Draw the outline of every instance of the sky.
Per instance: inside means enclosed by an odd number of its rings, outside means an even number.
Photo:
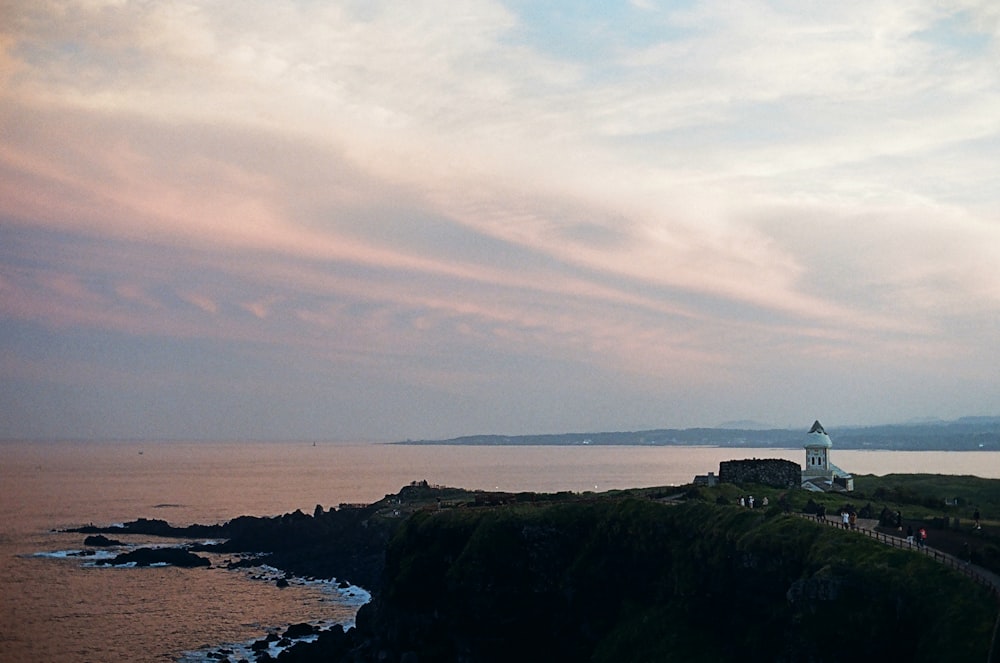
[[[778,427],[845,426],[1000,413],[1000,4],[993,1],[867,0],[863,2],[581,2],[510,0],[155,2],[131,0],[0,0],[0,438],[282,439],[403,440],[486,433],[517,434],[683,428],[749,420]]]

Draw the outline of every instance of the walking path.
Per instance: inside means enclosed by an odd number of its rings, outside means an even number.
[[[857,518],[857,527],[853,531],[864,535],[896,548],[907,549],[927,556],[937,561],[955,569],[991,590],[995,597],[1000,601],[1000,578],[997,574],[947,553],[941,551],[927,545],[919,546],[914,543],[910,543],[904,538],[877,531],[875,527],[879,522],[875,519],[865,519]],[[843,528],[840,516],[827,516],[821,520],[810,514],[798,513],[803,518],[839,528]]]
[[[918,553],[923,554],[960,572],[988,588],[996,599],[1000,600],[1000,576],[988,570],[926,545],[918,546],[914,543],[910,543],[904,538],[886,534],[875,529],[878,521],[874,519],[862,519],[858,518],[854,529],[850,530],[867,536],[892,547],[909,549]],[[998,615],[994,628],[992,639],[986,663],[998,663],[1000,656],[1000,615]],[[816,522],[821,522],[829,526],[844,528],[841,516],[826,516],[821,519],[812,514],[798,513],[799,516]]]

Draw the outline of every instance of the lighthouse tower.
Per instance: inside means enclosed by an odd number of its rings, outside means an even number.
[[[804,446],[806,450],[806,473],[811,471],[817,475],[826,475],[830,470],[829,452],[832,446],[832,441],[818,420],[813,425],[808,434],[807,441]]]
[[[804,447],[806,451],[806,465],[802,473],[802,487],[814,491],[853,491],[853,478],[851,474],[844,471],[830,461],[830,451],[833,445],[830,438],[818,420],[816,420],[809,432]]]

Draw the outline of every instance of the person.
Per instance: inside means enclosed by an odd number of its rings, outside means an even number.
[[[914,532],[912,526],[908,524],[907,531],[906,540],[908,544],[912,545],[914,542]]]
[[[842,524],[844,529],[848,529],[849,525],[850,516],[849,511],[845,509],[841,511]]]
[[[921,527],[918,532],[918,546],[922,548],[926,546],[927,532],[925,528]]]
[[[769,504],[769,500],[767,496],[764,496],[761,503],[763,507],[767,507]]]
[[[901,512],[897,510],[895,513],[895,523],[898,531],[902,531],[902,523]]]
[[[980,516],[980,512],[977,506],[973,516],[974,524],[974,528],[978,530],[981,529]]]
[[[751,494],[748,498],[748,505],[750,509],[754,509],[754,498]]]
[[[857,516],[856,512],[852,511],[849,514],[849,521],[850,529],[855,530],[857,527]]]

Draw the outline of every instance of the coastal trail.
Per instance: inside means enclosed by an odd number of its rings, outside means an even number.
[[[845,530],[863,535],[895,548],[907,549],[926,556],[956,570],[989,589],[995,598],[1000,599],[1000,576],[988,570],[927,545],[919,546],[903,537],[894,536],[874,529],[878,522],[874,519],[858,519],[854,528]],[[1000,614],[998,614],[993,633],[987,663],[998,663],[1000,659]],[[825,516],[818,518],[813,514],[797,513],[799,517],[843,530],[843,523],[839,516]]]
[[[858,518],[856,528],[845,530],[863,535],[895,548],[906,549],[929,557],[958,571],[991,590],[995,597],[1000,601],[1000,576],[986,569],[971,563],[956,556],[937,549],[929,545],[919,546],[915,543],[908,542],[905,538],[884,533],[874,529],[878,522],[876,519],[864,519]],[[798,513],[797,515],[808,520],[844,530],[842,522],[839,516],[828,516],[818,519],[814,514]]]

